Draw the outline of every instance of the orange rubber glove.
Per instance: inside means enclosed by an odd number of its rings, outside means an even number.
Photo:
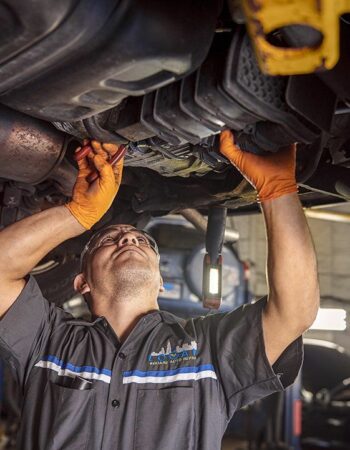
[[[242,151],[234,142],[233,134],[228,130],[221,132],[220,139],[220,152],[229,159],[231,163],[235,166],[257,191],[258,195],[258,201],[262,202],[268,200],[274,199],[287,194],[293,193],[298,191],[295,175],[296,157],[296,145],[294,144],[268,156],[260,156],[247,152]]]
[[[113,144],[104,143],[102,144],[96,141],[90,141],[94,152],[90,152],[87,157],[77,161],[79,170],[76,182],[74,187],[71,201],[65,205],[82,226],[88,230],[96,223],[100,220],[110,207],[119,189],[121,182],[123,166],[123,159],[112,167],[107,160],[109,156],[113,156],[118,151],[118,146]],[[89,184],[86,178],[91,172],[91,167],[95,167],[100,177]]]

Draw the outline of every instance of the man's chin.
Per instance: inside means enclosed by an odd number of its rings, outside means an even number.
[[[141,262],[138,264],[133,261],[127,261],[121,265],[115,265],[113,272],[113,279],[118,280],[118,282],[131,283],[135,283],[139,284],[141,282],[149,281],[154,278],[154,274],[150,267],[145,264]]]

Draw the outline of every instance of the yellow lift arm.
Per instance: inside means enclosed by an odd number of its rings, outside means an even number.
[[[260,67],[263,72],[270,75],[286,75],[311,73],[319,70],[332,69],[339,59],[339,20],[341,15],[350,11],[350,0],[242,0],[243,10],[247,20],[248,31],[252,40]],[[291,25],[304,25],[312,27],[321,32],[323,37],[322,41],[317,47],[289,48],[283,48],[277,47],[268,42],[267,35],[273,31]]]

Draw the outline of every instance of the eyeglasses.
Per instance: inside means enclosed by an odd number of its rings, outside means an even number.
[[[138,242],[140,246],[146,246],[152,249],[156,254],[159,259],[159,251],[158,246],[154,238],[145,231],[132,228],[133,229],[127,229],[121,230],[115,234],[117,230],[116,228],[111,228],[109,229],[102,230],[91,238],[85,246],[81,254],[80,260],[81,264],[81,268],[83,268],[84,257],[85,258],[87,254],[91,254],[99,248],[105,246],[114,245],[120,241],[125,234],[130,232],[134,235]]]

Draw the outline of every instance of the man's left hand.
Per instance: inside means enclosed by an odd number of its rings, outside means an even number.
[[[220,139],[220,152],[229,159],[232,163],[252,185],[257,190],[258,196],[260,202],[277,198],[283,195],[293,193],[298,191],[295,176],[295,170],[296,148],[295,144],[289,146],[282,149],[276,153],[271,153],[271,155],[263,156],[256,155],[242,150],[235,144],[233,134],[228,130],[221,132]]]

